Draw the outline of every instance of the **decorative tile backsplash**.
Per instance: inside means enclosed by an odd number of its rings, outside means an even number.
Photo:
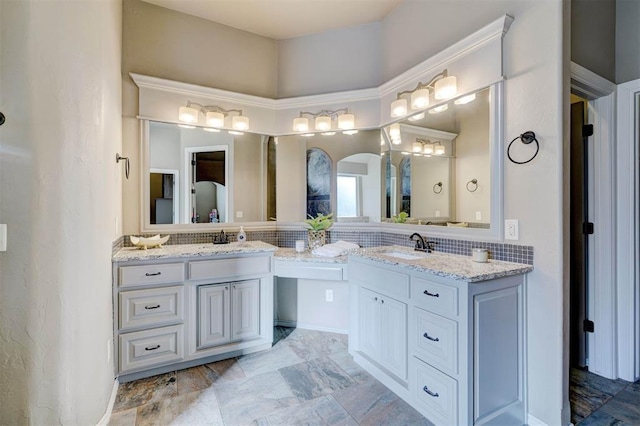
[[[529,246],[491,242],[482,242],[443,238],[429,238],[430,241],[436,242],[435,251],[470,256],[472,248],[486,248],[489,252],[489,258],[493,259],[533,265],[533,247]],[[412,247],[415,243],[409,240],[408,236],[404,234],[396,234],[391,232],[331,230],[327,232],[327,244],[341,240],[356,243],[362,247],[371,247],[393,245]],[[304,240],[306,246],[307,236],[307,230],[267,230],[263,231],[247,231],[247,240],[252,241],[260,240],[279,247],[294,248],[296,240]],[[182,244],[201,244],[212,243],[213,237],[215,233],[184,233],[172,234],[167,245]],[[114,253],[122,247],[132,247],[129,236],[123,236],[114,241],[112,247]],[[238,232],[230,232],[226,234],[230,241],[236,241]],[[156,234],[145,234],[142,236],[152,236]]]

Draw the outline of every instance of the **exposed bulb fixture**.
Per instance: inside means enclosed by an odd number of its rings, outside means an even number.
[[[475,100],[476,98],[476,94],[474,93],[469,95],[463,96],[459,98],[454,101],[454,104],[459,105],[463,105],[471,102]]]
[[[232,117],[232,128],[236,130],[249,130],[249,118],[242,115],[244,113],[239,109],[227,109],[214,105],[203,105],[194,102],[188,101],[186,106],[180,107],[178,117],[179,121],[189,124],[198,124],[200,111],[205,117],[205,122],[208,127],[215,128],[223,128],[225,117],[232,113],[238,114]]]
[[[429,106],[431,93],[433,93],[434,100],[444,100],[449,99],[455,96],[457,92],[457,80],[455,76],[449,76],[446,69],[440,73],[433,77],[429,82],[425,83],[419,82],[413,90],[409,90],[398,92],[396,100],[392,101],[390,107],[390,113],[391,117],[400,117],[406,115],[408,111],[408,106],[407,99],[402,97],[410,93],[410,105],[412,110],[416,110],[423,109]]]
[[[316,113],[302,111],[299,113],[299,117],[293,119],[293,131],[304,133],[309,131],[309,117],[314,118],[314,130],[318,132],[330,132],[332,128],[332,121],[337,120],[337,129],[348,131],[354,129],[355,125],[355,114],[349,113],[348,108],[344,108],[335,111],[327,110],[323,110]]]
[[[446,104],[445,104],[437,107],[433,108],[428,111],[430,114],[434,114],[446,111],[448,109],[448,105]]]

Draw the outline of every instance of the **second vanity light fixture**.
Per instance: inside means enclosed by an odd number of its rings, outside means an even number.
[[[236,131],[244,131],[249,129],[249,118],[243,115],[242,109],[227,109],[214,105],[202,105],[188,100],[187,105],[179,108],[179,121],[183,122],[189,125],[196,125],[199,121],[199,114],[201,113],[205,116],[206,124],[205,130],[218,131],[225,126],[225,118],[232,113],[238,114],[232,117],[231,127]]]
[[[355,129],[355,115],[349,112],[348,108],[344,108],[333,111],[329,110],[322,110],[316,113],[312,112],[300,111],[299,117],[293,119],[293,131],[304,133],[310,131],[308,116],[314,118],[314,127],[315,131],[320,132],[325,135],[332,135],[336,133],[332,129],[332,121],[337,119],[337,129],[341,130],[343,134],[351,135],[359,132]]]
[[[439,156],[445,154],[445,147],[439,142],[433,142],[428,140],[422,139],[415,139],[417,140],[413,143],[412,150],[414,154],[423,154],[428,156],[435,155]]]
[[[433,77],[429,82],[425,83],[419,82],[413,90],[402,91],[397,93],[397,99],[391,103],[391,117],[402,117],[408,113],[408,103],[406,98],[403,98],[404,95],[410,94],[411,106],[412,111],[425,108],[429,106],[431,91],[435,100],[449,100],[457,94],[457,80],[455,76],[448,75],[447,68],[440,73]]]

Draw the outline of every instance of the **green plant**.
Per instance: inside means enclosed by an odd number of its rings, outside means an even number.
[[[315,231],[325,230],[329,228],[333,225],[334,221],[332,218],[333,217],[333,213],[326,215],[321,214],[323,213],[319,213],[315,218],[308,214],[309,218],[310,219],[306,219],[305,222],[308,228]]]
[[[391,218],[394,223],[405,223],[407,219],[409,216],[406,212],[402,211],[397,215],[393,215],[392,218]]]

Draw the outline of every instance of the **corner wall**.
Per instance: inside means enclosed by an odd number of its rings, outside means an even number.
[[[96,424],[105,413],[114,381],[113,360],[107,357],[108,342],[112,340],[111,243],[118,235],[114,222],[120,219],[121,166],[115,163],[115,155],[121,148],[121,94],[120,64],[121,52],[121,2],[117,0],[86,2],[0,1],[0,108],[8,119],[0,129],[0,223],[8,223],[8,248],[0,254],[0,424]]]

